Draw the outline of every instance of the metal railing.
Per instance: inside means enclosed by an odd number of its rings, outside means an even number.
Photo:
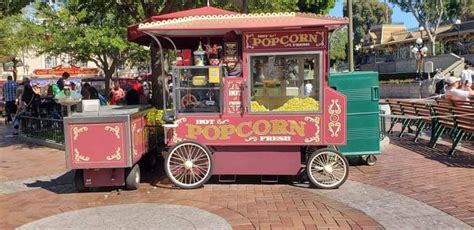
[[[52,142],[60,144],[64,144],[64,137],[63,120],[61,119],[42,118],[38,117],[24,116],[20,116],[20,135],[25,137],[32,138],[44,141]]]
[[[380,135],[380,140],[383,140],[385,137],[387,133],[386,130],[386,120],[384,114],[385,116],[385,111],[383,110],[379,110],[379,119]]]

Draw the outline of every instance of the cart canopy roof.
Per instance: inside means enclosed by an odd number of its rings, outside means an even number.
[[[256,31],[271,30],[292,29],[316,27],[325,27],[331,30],[348,23],[347,18],[325,16],[305,13],[277,13],[255,14],[243,14],[211,7],[203,7],[190,10],[155,16],[140,23],[128,27],[128,39],[142,44],[145,36],[144,32],[151,33],[155,35],[171,37],[213,37],[222,36],[230,30],[234,30],[238,33],[242,31]]]

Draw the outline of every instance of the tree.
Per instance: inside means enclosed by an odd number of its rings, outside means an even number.
[[[447,4],[447,12],[448,18],[452,19],[450,20],[455,20],[459,19],[463,21],[473,20],[474,18],[474,0],[457,0],[459,1],[449,0]]]
[[[390,0],[390,2],[394,4],[399,6],[401,10],[405,12],[412,13],[418,22],[420,26],[423,26],[424,30],[428,36],[432,46],[431,50],[433,55],[436,55],[435,50],[435,45],[438,29],[442,21],[448,19],[447,9],[450,1],[438,0],[425,0],[421,1],[401,0]]]
[[[108,92],[112,77],[118,65],[130,58],[131,55],[135,56],[139,53],[144,56],[144,49],[137,44],[131,43],[126,40],[126,26],[131,22],[127,16],[120,15],[116,8],[99,1],[86,1],[85,3],[75,0],[68,0],[63,7],[57,10],[44,4],[38,7],[39,11],[38,17],[43,21],[41,25],[46,35],[43,40],[39,44],[39,49],[40,53],[48,53],[53,55],[68,54],[75,61],[92,61],[103,70],[105,78],[105,86],[106,92]]]
[[[348,42],[347,31],[348,29],[349,28],[345,27],[335,32],[331,35],[330,44],[330,59],[333,66],[336,66],[340,64],[345,61],[347,57],[346,52],[346,46]]]
[[[391,23],[392,11],[388,5],[377,0],[355,0],[353,4],[353,19],[354,37],[354,41],[358,42],[367,35],[372,26],[382,24]],[[348,15],[347,6],[344,6],[343,13],[346,18]]]
[[[0,19],[7,16],[19,14],[21,9],[22,9],[29,4],[30,4],[31,0],[4,0],[0,1]]]

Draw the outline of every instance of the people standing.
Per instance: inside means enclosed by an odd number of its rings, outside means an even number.
[[[145,96],[144,95],[144,90],[142,85],[140,82],[141,78],[139,77],[138,77],[131,83],[129,91],[127,91],[126,98],[126,100],[128,105],[137,105],[143,102]]]
[[[463,84],[467,81],[468,83],[472,84],[472,74],[473,76],[472,70],[469,69],[469,65],[465,65],[464,68],[464,70],[462,70],[461,75],[461,81]]]
[[[12,76],[8,76],[7,78],[7,82],[3,85],[3,95],[5,102],[6,118],[6,122],[10,122],[12,121],[12,117],[16,114],[17,111],[16,98],[17,100],[16,93],[18,86],[18,84],[14,81],[13,80]]]
[[[83,98],[83,99],[87,100],[92,99],[99,99],[99,95],[97,89],[86,82],[87,83],[84,83],[82,87],[81,94]]]
[[[71,75],[67,72],[65,72],[61,75],[63,76],[57,81],[57,86],[58,86],[60,90],[64,90],[65,85],[69,85],[67,81],[67,80],[70,76]]]
[[[117,82],[115,82],[110,94],[110,103],[111,105],[115,105],[119,103],[119,102],[125,98],[125,93],[123,89],[121,88],[119,83]]]

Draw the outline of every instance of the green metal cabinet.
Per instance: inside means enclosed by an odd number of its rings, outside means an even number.
[[[379,116],[379,81],[377,72],[350,72],[346,73],[336,73],[330,74],[329,81],[329,86],[342,93],[347,97],[347,144],[344,146],[338,146],[339,150],[345,155],[371,155],[380,153],[380,139]]]

